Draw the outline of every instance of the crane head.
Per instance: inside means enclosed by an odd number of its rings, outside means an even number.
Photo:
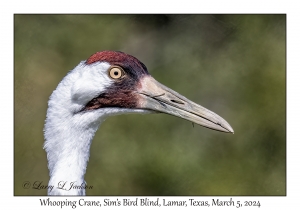
[[[215,113],[195,103],[171,89],[163,85],[157,81],[149,74],[145,65],[136,58],[123,52],[111,51],[102,51],[94,54],[85,61],[80,64],[81,70],[80,76],[77,81],[73,86],[72,91],[72,101],[80,105],[76,112],[81,114],[90,113],[98,110],[105,109],[111,114],[120,114],[130,112],[149,113],[153,112],[158,113],[164,113],[182,118],[189,121],[214,130],[230,133],[234,132],[228,122]]]

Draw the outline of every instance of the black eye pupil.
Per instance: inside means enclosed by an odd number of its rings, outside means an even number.
[[[119,74],[116,70],[114,73],[115,77],[116,76]]]

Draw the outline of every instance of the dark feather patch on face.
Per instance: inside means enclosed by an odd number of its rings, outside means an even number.
[[[119,66],[125,71],[125,76],[122,78],[114,80],[113,84],[105,89],[99,96],[89,101],[82,111],[94,110],[96,109],[108,107],[129,108],[137,108],[138,100],[138,96],[136,93],[139,83],[140,79],[144,76],[149,75],[146,66],[136,58],[130,55],[126,54],[122,52],[110,51],[105,51],[101,52],[97,52],[87,59],[86,64],[89,65],[96,62],[107,62],[111,65]]]
[[[111,107],[126,108],[137,108],[138,100],[138,98],[135,92],[137,85],[137,83],[132,80],[126,78],[127,81],[117,82],[113,84],[97,97],[93,99],[86,105],[82,111],[94,110],[95,109]]]

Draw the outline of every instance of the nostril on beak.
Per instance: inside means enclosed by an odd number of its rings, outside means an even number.
[[[181,104],[185,104],[181,101],[180,101],[172,99],[171,102]]]
[[[165,93],[163,93],[158,95],[152,96],[151,97],[153,98],[165,95]]]

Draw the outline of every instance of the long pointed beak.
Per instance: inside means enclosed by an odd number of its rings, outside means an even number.
[[[178,93],[156,81],[155,79],[150,76],[146,76],[141,79],[140,86],[138,90],[140,100],[139,101],[139,108],[156,111],[176,116],[208,128],[223,132],[234,133],[232,128],[227,121],[215,113],[191,101]]]

